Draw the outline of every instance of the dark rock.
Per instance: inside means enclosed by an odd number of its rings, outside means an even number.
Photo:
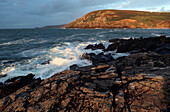
[[[106,51],[112,51],[116,50],[118,44],[114,43],[112,44],[111,44],[107,47]]]
[[[93,47],[96,49],[105,49],[104,45],[101,43],[97,44]]]
[[[21,76],[15,77],[11,79],[9,79],[6,81],[5,82],[3,86],[1,88],[0,98],[4,98],[3,97],[8,95],[14,92],[20,88],[21,88],[26,85],[31,83],[32,82],[36,80],[35,78],[34,80],[34,76],[36,75],[32,74],[28,74],[27,76]]]
[[[110,39],[109,42],[119,43],[118,42],[122,39],[115,38],[117,39]]]
[[[166,54],[170,54],[170,44],[166,44],[164,45],[163,45],[160,47],[156,49],[155,50],[156,53],[163,54],[163,55]]]
[[[76,70],[74,71],[78,70],[78,66],[79,65],[76,64],[72,65],[69,67],[71,71],[72,70]]]
[[[104,53],[102,52],[97,55],[104,55]]]
[[[102,53],[101,53],[97,55],[93,53],[88,53],[90,54],[86,53],[82,55],[82,59],[87,59],[91,61],[93,61],[91,62],[95,65],[101,63],[110,62],[108,61],[113,61],[114,59],[111,54],[107,54],[105,55]]]
[[[136,53],[146,52],[149,51],[145,48],[140,49],[131,51],[130,52],[131,54]]]
[[[159,37],[163,38],[166,38],[166,35],[162,35]]]
[[[103,65],[96,67],[92,68],[93,71],[94,69],[96,73],[106,72],[105,71],[111,66],[107,65]]]
[[[94,56],[96,56],[96,54],[94,53],[84,53],[81,57],[80,55],[80,59],[82,59],[93,60]]]
[[[90,44],[85,48],[83,49],[92,49],[93,47],[94,46]]]
[[[166,109],[166,103],[164,95],[164,91],[162,85],[164,85],[164,77],[155,75],[153,77],[149,74],[155,73],[150,71],[147,75],[146,72],[146,67],[140,69],[144,70],[138,74],[132,74],[132,71],[139,69],[132,65],[131,69],[128,65],[125,65],[126,68],[129,67],[129,69],[122,71],[122,77],[119,77],[118,73],[114,72],[109,68],[111,68],[117,71],[115,66],[105,65],[100,65],[96,67],[92,67],[90,72],[89,69],[83,69],[86,71],[76,71],[68,70],[58,73],[51,77],[43,81],[39,84],[35,84],[31,83],[14,93],[0,100],[0,111],[4,112],[11,111],[54,111],[52,112],[63,111],[114,111],[114,110],[119,111],[127,109],[125,105],[128,105],[126,101],[130,102],[130,111],[146,111],[151,108],[152,108],[151,112],[159,111],[161,109]],[[130,58],[138,57],[135,59],[142,59],[147,61],[153,58],[158,56],[162,57],[161,55],[153,54],[155,53],[149,54],[145,53],[144,55],[140,56],[143,53],[139,54],[134,54],[130,56],[122,58],[117,64],[122,62],[126,62]],[[163,74],[167,72],[168,67],[161,73]],[[154,72],[158,72],[160,74],[159,70]],[[142,103],[146,101],[148,103]],[[145,74],[140,74],[144,72]]]
[[[6,77],[8,75],[6,74],[2,75],[0,75],[0,78]]]
[[[120,40],[119,44],[117,48],[117,52],[120,53],[128,52],[132,51],[130,52],[137,50],[142,50],[140,51],[144,50],[145,52],[148,51],[146,52],[151,51],[153,51],[158,48],[162,46],[166,43],[169,44],[169,38],[168,38],[165,36],[161,36],[159,37],[155,37],[145,38],[141,39],[143,38],[136,39]]]
[[[26,76],[20,76],[9,79],[4,82],[7,83],[13,82],[19,80],[32,80],[35,75],[33,74],[29,74]]]
[[[160,61],[155,61],[153,66],[156,67],[166,67],[166,64],[164,62]]]
[[[42,63],[41,64],[41,65],[45,65],[50,64],[51,60],[48,60]]]
[[[3,86],[3,83],[2,82],[0,82],[0,89],[1,89],[1,87]],[[0,91],[2,91],[0,90]]]
[[[165,40],[159,40],[165,37],[159,37],[161,38],[139,39],[123,40],[119,43],[125,43],[125,47],[128,42],[135,44],[135,45],[129,44],[131,48],[127,49],[134,52],[133,54],[119,58],[115,60],[113,59],[111,54],[106,54],[106,55],[102,52],[97,55],[93,53],[85,53],[79,58],[83,59],[87,59],[92,61],[94,65],[82,67],[75,65],[70,66],[70,70],[66,70],[62,72],[55,74],[51,77],[42,81],[41,79],[33,79],[34,75],[30,74],[27,76],[18,77],[7,81],[6,84],[0,84],[0,112],[26,111],[30,112],[37,111],[59,112],[66,111],[70,112],[79,111],[87,112],[94,111],[109,111],[113,112],[130,111],[134,112],[139,111],[143,112],[148,111],[155,112],[164,111],[168,111],[170,102],[169,98],[170,70],[170,54],[162,54],[153,52],[152,49],[155,51],[159,51],[156,47],[164,49],[168,42],[166,37]],[[140,41],[155,45],[153,48],[151,46],[143,43],[137,43]],[[146,49],[147,52],[139,51],[142,49]],[[143,45],[147,46],[137,46],[136,43]],[[136,46],[137,47],[132,49],[132,46]]]
[[[90,49],[94,50],[101,49],[105,49],[104,45],[101,43],[93,45],[89,44],[85,49]]]

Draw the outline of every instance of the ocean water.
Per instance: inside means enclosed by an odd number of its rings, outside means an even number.
[[[36,78],[40,77],[43,79],[47,78],[51,76],[55,73],[61,72],[62,71],[68,69],[70,65],[76,64],[79,66],[84,66],[91,65],[91,62],[87,60],[82,60],[78,57],[84,53],[89,52],[100,53],[101,50],[92,51],[83,49],[89,44],[93,44],[103,42],[106,48],[110,44],[108,41],[109,39],[120,38],[137,38],[142,37],[146,38],[150,36],[154,36],[165,35],[170,36],[170,29],[5,29],[1,29],[0,32],[0,76],[7,74],[7,77],[0,77],[0,82],[3,82],[8,79],[13,77],[20,76],[24,76],[30,73],[36,74]],[[117,54],[114,52],[112,52],[114,59],[120,56],[129,55],[125,53],[121,53]],[[50,64],[41,65],[42,63],[50,60]]]

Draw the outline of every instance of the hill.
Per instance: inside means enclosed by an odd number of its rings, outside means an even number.
[[[97,10],[99,11],[94,11],[89,13],[78,19],[66,25],[66,28],[80,28],[84,29],[99,28],[170,28],[170,13],[168,12],[150,12],[142,11],[124,10]]]
[[[66,28],[64,27],[68,24],[64,24],[62,25],[51,25],[42,27],[42,28],[49,29],[61,29]]]

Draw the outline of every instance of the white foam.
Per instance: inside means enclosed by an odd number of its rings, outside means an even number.
[[[45,49],[41,50],[35,49],[24,51],[18,55],[21,55],[25,57],[36,56],[36,57],[23,62],[17,63],[15,67],[11,68],[6,68],[3,70],[2,71],[3,74],[7,74],[7,76],[3,78],[0,79],[0,82],[3,82],[8,79],[13,77],[20,76],[24,76],[30,73],[32,73],[36,75],[35,77],[37,78],[40,77],[43,79],[47,78],[55,74],[64,70],[69,69],[69,65],[70,66],[74,64],[78,64],[76,65],[81,66],[91,65],[91,62],[87,60],[83,60],[79,59],[79,56],[87,51],[84,48],[89,44],[95,44],[93,43],[87,42],[81,43],[77,42],[71,43],[66,42],[68,43],[64,43],[61,45],[57,45],[56,47],[49,49]],[[51,60],[49,64],[44,65],[40,64],[42,63],[47,60]]]
[[[154,33],[150,33],[154,36],[162,36],[160,34]]]
[[[133,37],[125,37],[121,39],[127,40]]]
[[[3,70],[3,74],[7,74],[7,76],[3,78],[0,79],[0,82],[3,82],[8,79],[13,77],[20,76],[24,76],[30,73],[32,73],[36,75],[35,77],[37,78],[39,77],[43,79],[48,78],[56,73],[60,72],[64,70],[69,69],[69,66],[76,64],[81,67],[82,66],[92,65],[91,61],[86,60],[82,60],[78,57],[81,57],[79,56],[87,52],[88,53],[95,52],[93,53],[97,54],[103,51],[101,50],[92,50],[90,49],[86,50],[84,49],[87,45],[92,44],[98,44],[102,42],[105,47],[109,46],[109,42],[103,41],[99,41],[95,42],[75,42],[71,43],[67,42],[66,43],[58,44],[54,48],[50,48],[39,50],[41,49],[35,49],[24,51],[18,55],[21,55],[25,57],[34,57],[34,58],[27,60],[23,61],[25,62],[17,62],[13,68],[7,68]],[[40,63],[46,62],[44,61],[50,60],[50,64],[43,65]],[[128,54],[118,54],[113,57],[117,57],[121,56],[126,55]]]
[[[59,58],[58,57],[54,58],[51,62],[51,64],[54,64],[58,66],[66,65],[70,63],[72,61],[68,59]]]
[[[8,67],[4,69],[1,71],[1,74],[4,75],[15,70],[15,67]]]
[[[113,56],[114,59],[118,59],[117,58],[130,55],[130,53],[115,53]]]
[[[20,44],[31,42],[35,40],[36,39],[21,39],[17,40],[5,43],[0,44],[1,45],[7,45]]]
[[[103,34],[99,35],[99,37],[105,37],[105,35],[101,35]]]

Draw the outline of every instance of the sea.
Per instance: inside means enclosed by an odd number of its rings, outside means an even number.
[[[158,36],[163,35],[170,36],[170,29],[0,29],[0,82],[4,82],[8,79],[18,76],[25,76],[31,73],[35,74],[35,78],[39,77],[43,79],[51,77],[54,74],[70,68],[68,67],[76,63],[79,67],[86,66],[93,64],[89,61],[80,59],[82,54],[87,53],[93,52],[97,54],[103,51],[101,50],[97,50],[93,51],[83,49],[90,44],[103,43],[106,48],[110,44],[108,41],[111,39],[122,38],[126,39],[131,38],[138,38],[142,37],[144,38]],[[116,53],[115,51],[111,51],[112,55],[115,58],[123,56],[130,55],[127,53]]]

